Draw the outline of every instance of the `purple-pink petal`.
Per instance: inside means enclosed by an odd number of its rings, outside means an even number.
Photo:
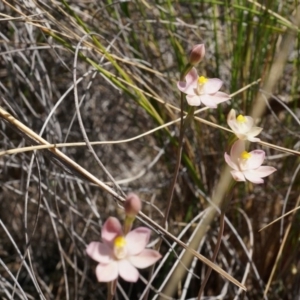
[[[232,161],[236,162],[237,160],[245,149],[245,142],[240,140],[238,140],[232,145],[230,155]]]
[[[222,80],[221,80],[217,78],[210,78],[212,79],[208,79],[206,83],[203,86],[203,93],[206,94],[214,94],[219,91],[223,84]]]
[[[187,95],[186,98],[189,105],[194,106],[199,106],[201,103],[201,96],[195,95]]]
[[[130,256],[139,254],[145,248],[149,241],[151,232],[149,228],[143,227],[139,227],[129,232],[126,236],[128,255]]]
[[[146,268],[154,264],[161,258],[161,254],[158,252],[154,250],[149,249],[145,249],[140,253],[138,255],[132,256],[128,258],[131,263],[137,268],[144,269],[142,268]]]
[[[127,260],[126,259],[118,261],[118,271],[120,276],[126,281],[131,282],[135,282],[137,281],[139,277],[139,273],[138,270]]]
[[[218,103],[218,99],[211,95],[205,94],[204,94],[200,96],[201,102],[206,106],[212,108],[216,108]]]
[[[186,75],[185,79],[185,83],[184,81],[181,81],[177,82],[177,86],[180,91],[190,95],[195,95],[195,89],[197,88],[197,84],[198,76],[197,72],[195,68],[192,68],[190,72]]]
[[[198,74],[196,69],[194,68],[192,68],[187,74],[185,78],[186,81],[188,85],[192,83],[197,82],[198,78]]]
[[[102,239],[103,241],[108,243],[111,244],[117,236],[122,235],[122,227],[118,219],[114,217],[109,217],[104,224],[102,228]]]
[[[248,159],[247,163],[248,169],[252,169],[250,170],[256,169],[261,166],[265,158],[265,152],[262,150],[255,150],[248,153],[252,156]]]
[[[98,264],[96,268],[96,275],[99,282],[109,282],[114,280],[117,279],[118,275],[118,262],[116,261],[112,261],[108,264]]]
[[[214,94],[205,94],[201,95],[201,102],[205,105],[212,108],[216,108],[218,104],[228,100],[231,98],[226,94],[221,92],[218,92]]]
[[[214,96],[215,97],[217,102],[220,103],[225,102],[223,101],[228,101],[230,98],[231,97],[227,94],[223,92],[216,92],[216,93],[211,96]]]
[[[256,170],[246,170],[245,172],[244,170],[244,175],[247,180],[251,182],[256,184],[260,184],[264,182],[264,180],[260,178],[259,174],[256,173]]]
[[[245,177],[243,173],[243,172],[235,170],[233,170],[231,171],[232,177],[235,179],[233,180],[240,181],[246,181]]]
[[[237,171],[239,170],[237,165],[232,161],[230,156],[226,153],[224,153],[224,158],[227,164],[233,169]]]
[[[86,252],[91,258],[100,263],[102,263],[106,264],[110,262],[112,253],[112,249],[106,244],[98,242],[92,242],[87,246],[86,251]]]
[[[196,95],[196,91],[195,93],[197,87],[197,83],[193,83],[189,85],[185,84],[187,83],[185,82],[179,81],[181,82],[177,82],[177,86],[180,91],[186,94],[191,95]]]
[[[277,171],[277,169],[273,167],[269,166],[261,166],[255,170],[256,174],[260,177],[262,178],[268,176],[276,171]]]

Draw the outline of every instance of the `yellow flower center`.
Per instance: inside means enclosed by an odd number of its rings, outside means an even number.
[[[208,80],[206,77],[202,76],[198,77],[198,83],[201,85],[205,84]]]
[[[119,236],[115,238],[113,243],[114,247],[114,254],[117,259],[123,259],[127,254],[126,244],[127,244],[126,240],[123,236]]]
[[[242,115],[238,115],[238,117],[236,118],[238,122],[243,123],[247,122],[246,121],[246,118]]]
[[[241,154],[241,158],[245,160],[249,159],[251,156],[251,154],[249,152],[245,151],[244,150]]]

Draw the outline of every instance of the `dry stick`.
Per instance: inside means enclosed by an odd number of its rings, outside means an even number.
[[[53,148],[58,148],[75,147],[84,146],[88,145],[84,142],[76,142],[72,143],[59,143],[43,145],[28,146],[24,147],[16,148],[0,151],[0,156],[8,155],[26,152],[37,150],[43,150]],[[127,143],[133,141],[157,131],[167,127],[180,121],[180,118],[174,120],[154,128],[141,134],[128,139],[112,141],[95,141],[89,143],[92,145],[102,145]],[[300,156],[300,152],[295,150],[279,146],[259,140],[257,143],[263,146],[274,149],[279,151],[296,155]],[[233,131],[227,128],[201,118],[194,115],[194,120],[213,127],[221,129],[228,132],[233,133]],[[193,113],[195,114],[204,110],[198,110]],[[184,118],[188,117],[186,115]]]
[[[193,249],[177,238],[150,218],[141,212],[139,214],[144,222],[151,225],[154,228],[160,233],[171,239],[201,261],[206,264],[217,272],[222,276],[244,290],[246,290],[245,286],[238,281],[226,272],[221,268],[202,255],[198,253]],[[113,196],[117,200],[124,203],[124,198],[120,196],[112,189],[85,169],[78,164],[56,148],[50,148],[49,151],[58,159],[63,162],[63,163],[77,172],[82,176],[91,182],[95,184]],[[51,144],[23,124],[7,112],[0,106],[0,118],[2,118],[12,125],[29,138],[36,143],[47,145]]]
[[[71,167],[80,174],[89,180],[108,192],[120,201],[124,201],[123,197],[119,196],[116,192],[82,167],[75,162],[66,155],[59,150],[54,147],[49,149],[50,152],[59,159],[66,164]],[[1,117],[26,135],[31,139],[35,141],[36,143],[46,145],[50,145],[50,143],[48,142],[29,128],[22,123],[7,112],[0,106],[0,117]]]
[[[40,150],[52,148],[72,147],[83,146],[88,145],[84,142],[77,142],[75,143],[58,143],[52,144],[31,146],[27,147],[14,148],[8,150],[0,151],[0,156],[7,155],[36,150]],[[113,141],[98,141],[90,142],[91,145],[117,144],[130,142],[138,139],[145,136],[176,123],[182,119],[178,118],[141,134],[128,139]],[[282,147],[269,143],[263,141],[259,141],[258,144],[280,151],[298,155],[300,156],[300,152],[295,150]],[[207,125],[224,130],[225,131],[233,133],[233,131],[227,128],[204,119],[196,116],[194,116],[194,120],[198,121]],[[230,95],[232,97],[244,91],[254,85],[260,83],[260,78]],[[199,109],[194,112],[195,115],[208,109],[207,106],[203,108]],[[174,106],[167,104],[163,101],[159,101],[176,110],[180,111],[180,109]],[[184,111],[185,116],[183,117],[186,118],[188,113]]]

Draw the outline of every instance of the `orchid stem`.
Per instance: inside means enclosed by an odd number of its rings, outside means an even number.
[[[183,113],[181,116],[181,121],[180,132],[178,150],[177,155],[177,159],[174,173],[172,182],[170,186],[169,194],[168,196],[167,207],[165,211],[163,223],[165,225],[168,219],[170,210],[172,203],[175,188],[178,176],[181,163],[183,145],[184,141],[184,133],[186,129],[190,123],[193,117],[194,112],[194,108],[192,107],[188,113],[187,117],[186,118],[184,122],[183,117]],[[181,100],[183,100],[183,93],[181,93]]]
[[[184,139],[184,133],[186,129],[190,123],[193,118],[195,108],[193,107],[189,110],[188,114],[184,120],[184,96],[185,94],[181,92],[180,101],[180,130],[178,148],[176,164],[172,182],[170,186],[167,203],[167,207],[164,216],[163,225],[165,225],[168,219],[169,214],[172,203],[175,187],[177,180],[181,162],[182,155],[182,151]],[[180,78],[181,82],[192,67],[192,65],[188,64],[182,72]],[[154,269],[154,264],[150,270],[149,277],[149,281],[153,275]],[[157,251],[159,251],[162,243],[162,239],[160,239],[156,248]],[[148,289],[143,299],[148,299],[149,293],[149,289]]]
[[[194,107],[191,107],[185,120],[184,119],[184,94],[185,93],[181,92],[180,103],[181,103],[180,116],[181,120],[180,121],[180,131],[178,149],[177,155],[177,159],[174,173],[172,182],[170,186],[169,194],[168,196],[167,207],[165,211],[163,223],[165,225],[168,219],[169,214],[173,198],[173,196],[177,180],[181,162],[182,155],[182,151],[184,140],[184,134],[186,129],[190,123],[193,118],[194,111]],[[183,81],[186,75],[192,67],[192,65],[188,64],[187,65],[181,74],[180,80]],[[161,240],[159,244],[159,249],[161,244],[162,240]]]
[[[108,287],[107,300],[113,300],[114,298],[114,296],[116,292],[117,283],[117,279],[114,280],[110,282],[108,282]]]

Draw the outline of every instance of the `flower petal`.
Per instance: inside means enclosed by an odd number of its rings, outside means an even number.
[[[157,251],[149,249],[146,249],[137,255],[133,256],[131,256],[128,258],[129,260],[132,264],[134,266],[141,269],[146,268],[152,265],[158,261],[161,257],[161,254]]]
[[[252,130],[253,120],[252,118],[245,116],[244,119],[245,119],[244,122],[240,122],[235,118],[234,120],[233,118],[231,119],[228,115],[227,122],[230,127],[234,132],[237,136],[238,133],[246,134]],[[235,117],[235,114],[234,115]]]
[[[244,172],[233,170],[231,171],[232,177],[235,179],[233,180],[240,181],[246,181],[245,177],[243,173]]]
[[[200,96],[200,99],[202,103],[203,104],[208,107],[211,108],[217,108],[218,101],[217,100],[214,96],[206,94],[204,94]]]
[[[260,132],[264,129],[260,127],[252,127],[250,131],[248,133],[249,136],[253,137],[259,134],[260,134]]]
[[[263,183],[265,181],[261,178],[268,176],[274,172],[276,171],[276,169],[272,167],[268,166],[262,166],[255,170],[249,170],[244,172],[245,177],[250,181],[257,184]]]
[[[227,94],[223,92],[216,92],[216,93],[211,96],[214,96],[215,97],[217,102],[218,102],[218,104],[231,99],[230,95]]]
[[[252,142],[259,142],[260,140],[261,139],[249,136],[246,136],[246,139]]]
[[[256,169],[261,166],[265,158],[265,152],[262,150],[255,150],[250,152],[251,157],[248,159],[247,163],[248,169],[252,170],[255,169]]]
[[[238,166],[232,161],[230,156],[226,153],[224,153],[224,158],[227,164],[233,169],[237,171],[238,171]]]
[[[228,100],[231,98],[226,94],[222,92],[218,92],[212,95],[208,95],[208,94],[201,95],[201,100],[203,104],[207,106],[212,108],[216,108],[218,104]]]
[[[256,173],[256,170],[247,170],[243,172],[245,176],[246,179],[251,182],[256,184],[260,184],[264,182],[264,180],[260,178],[259,174]]]
[[[234,109],[231,109],[227,116],[227,122],[232,121],[236,121],[236,113]]]
[[[117,236],[122,235],[122,227],[118,219],[114,217],[109,217],[104,224],[102,228],[102,240],[105,242],[109,243],[109,244],[113,242],[113,241]]]
[[[201,97],[197,95],[187,95],[186,98],[189,105],[194,106],[199,106],[201,103]]]
[[[112,250],[109,246],[103,243],[97,242],[92,242],[87,246],[86,251],[86,253],[93,259],[98,262],[101,263],[107,264],[111,260]]]
[[[139,273],[138,270],[127,260],[126,259],[118,261],[118,271],[120,276],[126,281],[131,282],[135,282],[137,281],[139,277]]]
[[[245,121],[244,123],[246,127],[250,129],[251,128],[253,127],[254,121],[252,117],[248,116],[244,116]]]
[[[236,137],[240,140],[246,141],[244,140],[249,140],[248,136],[245,134],[235,132]],[[255,139],[254,137],[253,139]]]
[[[235,126],[234,124],[235,130],[235,132],[240,133],[247,134],[251,131],[252,127],[251,121],[248,122],[248,121],[243,122],[235,121]]]
[[[243,116],[244,120],[242,120],[242,122],[238,121],[236,117],[236,113],[234,109],[231,109],[227,117],[227,122],[229,126],[237,137],[242,140],[248,140],[254,142],[260,141],[260,139],[254,137],[256,136],[261,132],[263,128],[259,127],[253,127],[254,121],[252,117],[248,116]]]
[[[241,131],[240,130],[240,129],[238,125],[236,120],[235,119],[233,120],[227,120],[227,122],[229,126],[235,134]]]
[[[151,232],[149,228],[143,227],[139,227],[129,232],[126,236],[127,248],[128,252],[128,256],[136,255],[140,253],[145,248],[149,241]]]
[[[245,150],[245,142],[240,140],[238,140],[232,145],[230,153],[231,160],[235,163],[239,162],[238,161],[238,159],[243,151]]]
[[[187,94],[191,95],[195,95],[195,91],[194,91],[197,87],[198,74],[195,68],[192,68],[188,73],[185,78],[185,82],[181,81],[177,82],[177,86],[180,91]]]
[[[187,83],[182,81],[178,81],[180,82],[177,82],[177,88],[182,92],[189,95],[196,95],[195,91],[196,85],[197,84],[193,84],[187,85]]]
[[[185,79],[188,85],[189,84],[190,84],[198,80],[198,74],[196,69],[194,68],[192,68],[187,74],[185,78]]]
[[[268,176],[276,171],[277,171],[277,169],[273,167],[269,166],[260,166],[259,168],[255,170],[256,171],[254,172],[262,178]]]
[[[96,268],[96,275],[99,282],[109,282],[114,280],[117,279],[118,275],[118,262],[114,261],[113,261],[108,264],[98,264]]]
[[[210,78],[212,79],[208,79],[206,83],[204,85],[202,90],[204,94],[214,94],[219,91],[223,84],[222,80],[221,80],[217,78]]]

